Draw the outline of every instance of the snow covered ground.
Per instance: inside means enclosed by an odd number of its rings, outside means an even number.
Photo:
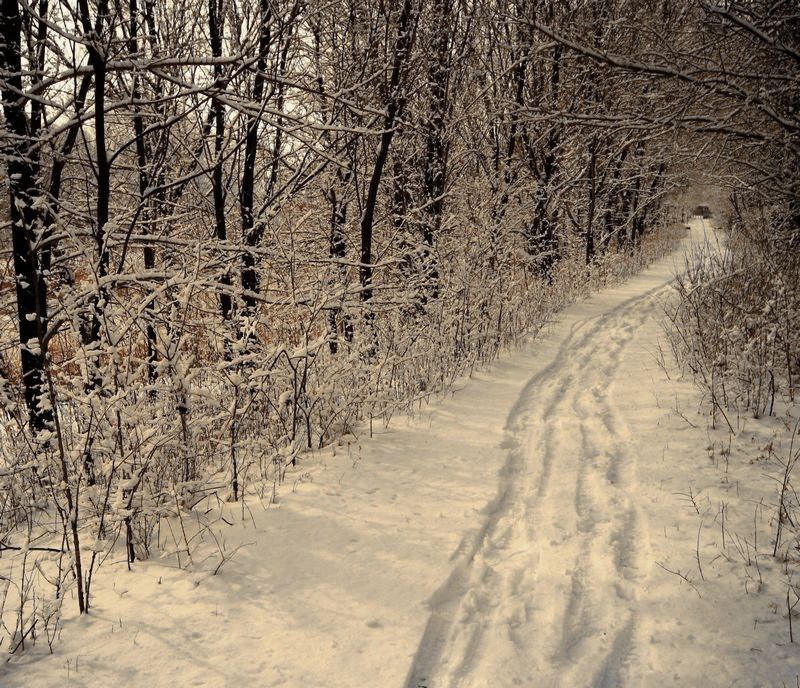
[[[795,686],[800,674],[800,644],[790,644],[784,570],[771,556],[775,487],[764,446],[786,454],[785,430],[778,419],[749,420],[733,439],[726,430],[708,430],[709,416],[699,414],[699,393],[661,358],[662,304],[681,256],[664,260],[619,288],[608,289],[562,312],[550,330],[462,384],[463,388],[410,417],[305,459],[280,490],[277,504],[266,508],[252,497],[231,527],[220,521],[198,551],[192,571],[177,570],[172,560],[140,562],[129,573],[124,563],[106,563],[98,578],[94,612],[87,618],[68,620],[51,656],[45,642],[0,669],[3,687],[73,686],[250,686],[443,688],[453,686]],[[698,220],[691,235],[697,241],[705,230]],[[221,551],[232,555],[215,575]]]

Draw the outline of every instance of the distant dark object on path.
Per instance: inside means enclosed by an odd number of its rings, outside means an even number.
[[[699,216],[705,219],[709,219],[713,217],[713,214],[710,209],[707,205],[699,205],[694,208],[693,213],[694,216]]]

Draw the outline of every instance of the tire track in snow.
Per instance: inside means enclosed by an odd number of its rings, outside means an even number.
[[[609,401],[607,388],[618,376],[622,354],[668,282],[664,281],[596,316],[574,322],[551,363],[529,381],[508,416],[502,449],[508,451],[497,496],[487,507],[485,525],[459,548],[451,575],[430,601],[431,613],[405,684],[407,688],[446,688],[452,686],[518,685],[621,686],[635,647],[636,616],[634,582],[641,553],[637,551],[638,514],[626,492],[635,486],[634,463],[625,451],[625,424]]]

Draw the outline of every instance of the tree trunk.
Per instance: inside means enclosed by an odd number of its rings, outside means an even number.
[[[422,233],[423,247],[421,259],[424,279],[422,299],[423,307],[428,298],[437,299],[439,294],[439,275],[435,252],[435,241],[441,229],[447,173],[448,145],[446,139],[446,129],[450,108],[449,97],[450,57],[451,12],[452,6],[451,0],[435,0],[432,9],[433,30],[432,57],[428,72],[429,103],[430,113],[427,121],[425,162],[423,171],[424,209]]]
[[[222,153],[224,142],[225,129],[224,106],[217,96],[213,96],[211,101],[212,115],[214,123],[214,166],[212,172],[212,191],[214,211],[214,237],[221,242],[227,241],[227,230],[225,212],[225,196]],[[222,57],[223,18],[221,14],[221,0],[209,0],[209,31],[212,55],[216,58]],[[232,298],[229,289],[232,283],[230,274],[227,270],[218,278],[222,288],[219,295],[221,315],[226,322],[230,321],[233,309]],[[214,64],[215,87],[221,87],[223,79],[222,66],[218,63]],[[226,346],[226,356],[230,357],[229,347]]]
[[[402,82],[412,42],[413,32],[413,0],[404,0],[398,23],[388,94],[388,99],[382,132],[376,157],[372,169],[360,224],[361,235],[360,270],[361,298],[367,309],[365,316],[366,323],[371,324],[374,320],[374,313],[368,305],[373,296],[373,282],[372,245],[374,220],[379,190],[384,169],[395,132],[396,121],[405,103],[405,96]]]
[[[260,284],[255,253],[249,249],[255,248],[260,244],[264,228],[255,224],[254,207],[255,170],[260,116],[254,113],[248,120],[246,133],[243,169],[240,188],[240,207],[242,227],[242,235],[245,245],[245,251],[242,258],[241,284],[243,291],[243,314],[247,317],[254,317]],[[273,14],[269,0],[260,0],[259,50],[257,60],[251,101],[259,108],[263,97],[268,52],[272,41],[271,30]]]
[[[51,428],[53,420],[53,410],[45,401],[45,369],[47,358],[47,284],[39,264],[39,253],[37,247],[38,214],[35,205],[40,195],[36,180],[37,172],[27,151],[31,142],[25,111],[25,100],[18,94],[23,91],[21,57],[22,23],[17,0],[2,0],[2,11],[0,15],[0,65],[5,73],[2,100],[8,135],[3,137],[2,147],[7,160],[13,257],[18,321],[19,346],[24,394],[30,425],[36,431]]]

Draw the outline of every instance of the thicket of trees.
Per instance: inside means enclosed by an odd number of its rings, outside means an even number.
[[[708,38],[692,62],[692,69],[683,66],[680,77],[697,95],[697,105],[683,117],[689,127],[707,135],[703,156],[713,158],[710,179],[728,198],[717,206],[725,212],[721,222],[726,231],[720,245],[700,252],[687,263],[687,273],[677,282],[678,301],[670,311],[673,350],[701,387],[714,424],[733,435],[746,431],[748,416],[778,415],[787,429],[786,446],[778,439],[763,452],[777,485],[774,500],[770,500],[774,540],[768,546],[786,573],[787,598],[800,598],[796,567],[800,550],[800,497],[796,469],[800,461],[796,410],[800,364],[800,84],[800,12],[788,3],[762,3],[704,4],[703,32]]]
[[[179,518],[212,495],[240,501],[249,485],[275,483],[302,449],[324,445],[367,417],[387,419],[485,361],[589,285],[632,268],[649,236],[676,219],[675,189],[685,184],[694,164],[717,164],[738,189],[736,208],[757,208],[783,219],[769,234],[794,247],[798,232],[798,20],[787,3],[711,4],[699,1],[549,0],[169,0],[2,0],[0,35],[4,208],[0,372],[4,414],[0,471],[0,550],[25,553],[17,575],[16,647],[50,606],[28,597],[32,576],[51,577],[57,601],[71,588],[82,612],[89,609],[92,574],[118,541],[131,561],[168,547],[182,564],[191,560],[191,546],[182,527],[165,544],[161,518]]]

